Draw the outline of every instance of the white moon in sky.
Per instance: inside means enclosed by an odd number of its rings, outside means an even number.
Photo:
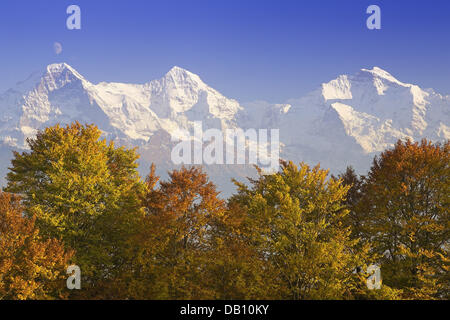
[[[62,51],[62,47],[61,43],[57,42],[55,42],[53,46],[54,47],[54,51],[58,56]]]

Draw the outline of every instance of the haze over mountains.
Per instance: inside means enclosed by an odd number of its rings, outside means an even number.
[[[182,129],[192,130],[193,121],[202,121],[203,128],[280,129],[281,158],[312,164],[320,163],[335,173],[345,170],[346,165],[352,165],[363,174],[369,167],[374,155],[392,145],[399,139],[419,140],[425,137],[434,141],[443,141],[450,138],[450,96],[444,96],[429,89],[425,90],[415,85],[399,81],[386,71],[376,67],[370,70],[364,69],[353,75],[342,75],[303,97],[278,104],[259,102],[243,104],[224,96],[206,84],[195,74],[175,66],[163,78],[143,84],[108,83],[92,84],[69,65],[63,63],[48,65],[43,72],[37,72],[0,96],[0,175],[4,177],[12,154],[9,150],[23,150],[27,148],[26,138],[34,136],[38,130],[57,123],[66,124],[76,120],[82,123],[95,123],[103,132],[105,137],[127,146],[137,146],[141,155],[141,173],[146,175],[150,163],[155,162],[160,174],[173,167],[169,155],[174,144],[170,138]],[[241,178],[254,174],[254,168],[246,165],[216,165],[206,168],[212,179],[226,195],[233,190],[230,178]]]

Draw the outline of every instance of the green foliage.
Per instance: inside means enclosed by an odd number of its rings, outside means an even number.
[[[359,253],[355,250],[358,240],[350,239],[350,228],[344,226],[342,221],[348,213],[343,204],[348,188],[335,179],[327,179],[328,172],[317,167],[312,169],[303,163],[298,167],[291,162],[282,164],[282,169],[280,173],[269,175],[260,175],[259,179],[252,181],[252,188],[239,184],[239,193],[229,201],[240,205],[246,212],[242,232],[247,241],[258,253],[259,265],[269,269],[273,275],[265,279],[265,286],[274,290],[270,296],[281,299],[341,299],[350,298],[362,286],[362,279],[356,271],[357,267],[365,267],[367,248],[360,248]]]
[[[120,275],[127,266],[127,255],[133,247],[129,240],[142,213],[139,195],[144,189],[136,170],[138,157],[134,150],[127,150],[123,148],[115,148],[113,143],[108,144],[100,138],[101,132],[93,125],[82,126],[78,122],[66,127],[55,126],[38,133],[35,139],[27,140],[31,151],[20,154],[16,152],[7,178],[8,182],[7,191],[22,195],[27,214],[36,218],[36,223],[44,237],[61,239],[67,247],[75,249],[74,263],[80,266],[83,272],[83,284],[86,288],[85,292],[94,296],[104,295],[97,290]]]

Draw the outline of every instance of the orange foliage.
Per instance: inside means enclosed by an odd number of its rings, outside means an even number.
[[[67,292],[65,281],[66,268],[72,252],[66,251],[61,243],[54,239],[42,240],[36,227],[34,218],[27,218],[22,215],[23,210],[18,196],[0,192],[0,299],[45,299],[64,298],[64,292]]]

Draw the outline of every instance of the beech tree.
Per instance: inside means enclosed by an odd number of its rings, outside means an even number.
[[[83,278],[83,290],[73,294],[81,294],[85,297],[105,298],[115,297],[119,294],[115,289],[120,287],[120,279],[130,266],[134,248],[130,240],[136,231],[143,213],[139,197],[144,188],[137,171],[137,155],[134,149],[116,148],[111,141],[108,145],[105,140],[101,140],[101,131],[94,125],[84,125],[74,123],[63,127],[56,125],[39,132],[35,139],[27,139],[31,151],[21,153],[15,152],[10,171],[7,176],[8,183],[6,191],[22,195],[26,215],[36,219],[36,224],[45,238],[55,238],[62,241],[67,247],[75,249],[74,263],[81,267]]]
[[[422,142],[398,141],[394,148],[387,150],[375,159],[363,187],[363,193],[356,209],[365,216],[364,229],[365,236],[371,243],[373,253],[379,256],[384,283],[394,288],[403,289],[403,298],[420,299],[448,299],[450,290],[450,260],[449,256],[450,242],[450,142],[434,144],[424,139]]]
[[[65,285],[66,269],[73,252],[64,248],[63,244],[55,239],[43,239],[35,225],[35,219],[22,216],[23,210],[19,197],[11,194],[0,192],[0,299],[17,299],[21,300],[30,299],[58,299],[65,298],[67,292]]]
[[[203,299],[215,297],[209,282],[213,280],[206,277],[208,265],[211,261],[211,223],[214,217],[222,215],[224,210],[224,201],[219,199],[217,189],[209,180],[206,174],[199,167],[183,168],[169,172],[169,181],[161,181],[157,187],[158,178],[155,174],[154,165],[147,179],[147,192],[143,200],[146,211],[145,227],[141,240],[144,245],[139,257],[141,273],[135,277],[141,285],[141,289],[147,290],[146,298],[169,299]]]
[[[256,180],[251,180],[251,187],[238,183],[239,192],[229,201],[242,207],[246,213],[240,232],[249,244],[255,248],[258,254],[258,265],[265,266],[271,275],[264,279],[264,287],[271,291],[271,297],[277,299],[338,299],[351,298],[363,289],[362,278],[355,270],[365,268],[367,248],[362,246],[356,250],[358,239],[350,239],[351,230],[342,223],[348,212],[342,203],[349,188],[342,185],[341,181],[327,178],[328,172],[317,167],[311,168],[302,162],[298,167],[292,163],[283,162],[279,173],[264,176],[259,169],[260,177]]]

